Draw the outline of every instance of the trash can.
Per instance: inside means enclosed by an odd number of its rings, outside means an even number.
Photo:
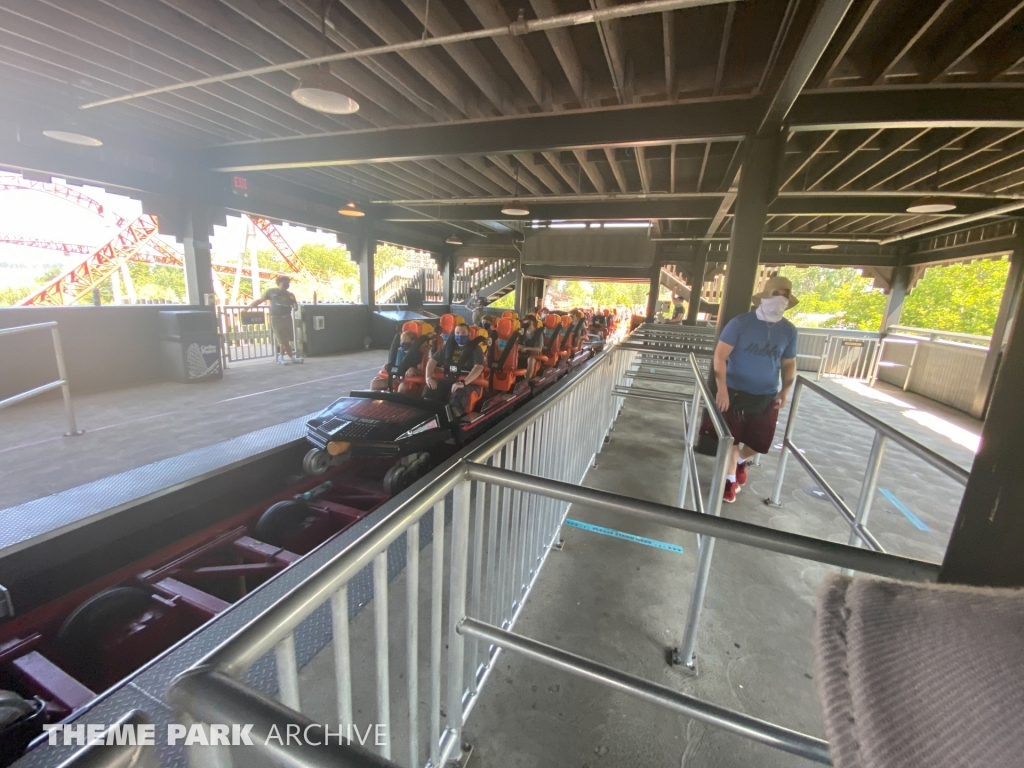
[[[158,313],[160,355],[165,377],[171,380],[187,383],[215,380],[222,378],[219,334],[217,330],[215,313],[210,311],[194,310],[162,311]]]

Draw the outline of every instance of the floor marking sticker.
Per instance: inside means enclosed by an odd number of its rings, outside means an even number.
[[[684,550],[681,546],[647,538],[637,536],[613,529],[607,528],[586,523],[572,519],[566,519],[564,524],[572,527],[621,539],[628,541],[645,545],[664,550],[682,554]]]
[[[878,488],[879,492],[887,499],[918,529],[926,532],[930,532],[930,528],[922,521],[901,502],[897,499],[893,493],[888,490],[883,488]]]

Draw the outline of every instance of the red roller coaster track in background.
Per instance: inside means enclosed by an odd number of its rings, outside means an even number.
[[[132,259],[157,232],[157,223],[155,217],[144,215],[130,223],[109,241],[91,254],[88,258],[55,278],[40,290],[19,302],[19,306],[40,305],[61,305],[72,304],[89,293],[119,268],[121,259]]]
[[[156,234],[157,218],[145,214],[131,223],[114,212],[108,212],[101,203],[78,190],[65,185],[31,180],[20,176],[2,176],[0,180],[0,191],[28,190],[41,192],[67,200],[115,223],[123,231],[99,248],[12,236],[0,236],[0,242],[61,250],[66,253],[87,254],[86,259],[53,280],[42,289],[19,302],[19,306],[47,304],[70,304],[86,296],[118,268],[118,258],[180,268],[184,267],[182,257]],[[257,229],[261,231],[295,273],[310,274],[276,227],[266,218],[250,217]],[[237,267],[213,263],[212,269],[226,286],[231,287],[228,278],[235,276]],[[271,281],[280,273],[260,269],[260,280]],[[122,236],[127,228],[134,234],[125,240]],[[136,237],[142,232],[151,230],[145,238]]]
[[[66,254],[89,255],[97,250],[94,246],[28,238],[4,234],[0,234],[0,243],[60,251]],[[151,250],[147,254],[144,249],[131,260],[157,265],[184,268],[179,256],[176,260],[165,258],[159,253]],[[236,267],[224,264],[214,263],[212,267],[213,271],[219,275],[233,277],[236,271]],[[261,280],[271,282],[281,273],[261,269],[258,274]],[[152,247],[154,237],[146,244]],[[228,284],[227,279],[222,279],[223,283]]]
[[[68,243],[9,235],[5,234],[0,234],[0,243],[47,249],[61,251],[66,255],[74,254],[81,255],[88,255],[95,251],[94,247],[89,245]]]
[[[296,273],[309,276],[308,270],[288,244],[276,226],[268,220],[264,218],[250,216],[251,221],[265,236],[292,270]]]

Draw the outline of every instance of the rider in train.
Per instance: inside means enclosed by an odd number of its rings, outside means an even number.
[[[424,398],[450,402],[457,416],[470,412],[482,394],[482,386],[487,382],[482,378],[486,368],[487,334],[474,337],[474,330],[464,322],[459,322],[447,342],[430,357],[426,364],[425,374],[426,384],[423,394]],[[439,368],[442,376],[436,377]]]

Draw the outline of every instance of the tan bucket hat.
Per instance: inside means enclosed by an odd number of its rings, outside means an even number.
[[[771,297],[775,291],[786,290],[790,290],[789,301],[787,309],[791,309],[797,305],[799,301],[792,293],[792,282],[787,278],[779,276],[775,276],[767,280],[762,291],[752,296],[752,302],[755,307],[759,305],[762,299]]]

